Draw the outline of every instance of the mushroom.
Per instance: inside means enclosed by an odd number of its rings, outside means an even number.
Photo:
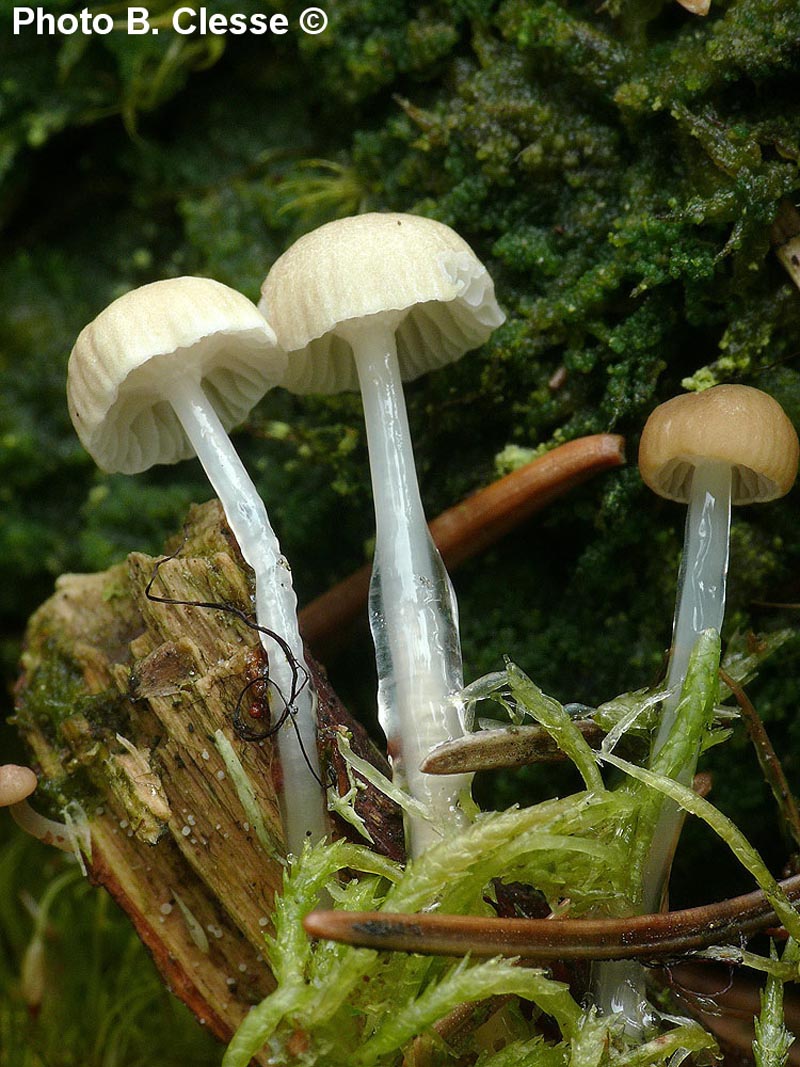
[[[725,606],[725,588],[729,550],[730,506],[768,501],[786,494],[794,482],[798,466],[798,437],[788,417],[774,399],[756,388],[738,385],[720,385],[698,393],[685,394],[667,401],[652,412],[642,434],[638,463],[644,482],[663,498],[689,504],[666,687],[671,691],[662,706],[662,715],[652,751],[655,756],[672,730],[691,652],[700,633],[708,628],[721,632]],[[681,817],[676,808],[666,804],[645,874],[644,909],[653,910],[659,906]],[[683,768],[679,779],[688,783],[694,772],[694,761]]]
[[[75,852],[73,840],[66,825],[39,815],[28,803],[28,799],[37,788],[38,780],[33,770],[25,766],[9,764],[0,766],[0,807],[8,807],[12,818],[25,832],[47,844],[69,853]]]
[[[678,3],[692,14],[703,16],[707,15],[710,9],[711,0],[677,0]]]
[[[282,646],[279,651],[262,631],[261,638],[269,657],[269,678],[292,718],[277,734],[284,782],[283,813],[289,851],[298,852],[307,836],[319,839],[326,831],[316,740],[315,699],[299,633],[291,574],[258,493],[226,434],[283,375],[286,357],[276,344],[273,331],[252,303],[239,293],[211,279],[184,277],[147,284],[117,299],[81,332],[70,356],[67,388],[70,413],[80,440],[101,468],[110,472],[137,473],[159,463],[172,463],[197,454],[221,503],[245,560],[255,572],[256,616],[259,626],[279,636]],[[298,690],[298,676],[308,682]]]
[[[268,315],[290,360],[284,385],[297,393],[335,392],[362,387],[376,519],[376,540],[369,613],[377,660],[379,717],[386,734],[395,777],[428,806],[432,821],[410,817],[411,854],[419,854],[450,823],[464,821],[458,797],[470,785],[468,775],[435,780],[418,768],[434,745],[462,734],[458,695],[463,683],[456,602],[448,574],[428,532],[417,482],[402,383],[450,362],[483,343],[504,318],[495,300],[492,279],[464,240],[446,226],[433,220],[404,214],[374,213],[334,221],[301,238],[276,261],[262,287],[261,310]]]

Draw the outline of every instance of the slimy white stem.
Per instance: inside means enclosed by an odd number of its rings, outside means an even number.
[[[731,468],[729,464],[707,461],[697,465],[693,471],[673,628],[672,646],[666,684],[670,692],[662,704],[662,716],[653,749],[653,757],[662,748],[675,722],[681,691],[694,645],[701,631],[711,628],[721,631],[725,606],[725,593],[729,548],[731,485]],[[638,961],[596,962],[592,968],[592,984],[597,1004],[603,1014],[621,1012],[626,1032],[643,1037],[652,1026],[654,1015],[646,997],[644,969]],[[669,801],[662,806],[644,874],[643,912],[659,911],[683,817],[680,809]],[[696,766],[696,756],[679,771],[679,781],[691,782]]]
[[[294,701],[293,722],[284,723],[277,735],[283,778],[282,810],[289,851],[298,855],[306,839],[319,840],[327,831],[323,790],[314,776],[319,774],[314,690],[305,660],[297,619],[297,604],[289,567],[267,516],[266,509],[214,409],[208,401],[199,383],[182,379],[171,382],[167,395],[223,507],[243,556],[255,574],[257,624],[279,635],[287,643],[299,668],[310,679]],[[270,690],[273,719],[280,715],[292,689],[292,667],[282,649],[265,634],[259,635],[269,658]]]
[[[420,497],[393,332],[400,318],[395,322],[363,320],[339,328],[352,346],[361,388],[365,415],[376,520],[376,545],[370,593],[370,623],[376,650],[379,718],[387,738],[395,778],[431,811],[433,822],[409,817],[410,855],[418,855],[449,827],[464,826],[466,819],[458,800],[471,781],[471,775],[432,776],[421,772],[420,763],[437,744],[462,735],[458,695],[464,686],[456,600],[447,571],[429,533]]]
[[[692,475],[692,486],[686,523],[684,548],[679,576],[671,652],[666,683],[670,693],[663,704],[661,721],[655,744],[656,752],[662,747],[672,727],[681,687],[685,679],[691,652],[700,633],[707,629],[721,630],[724,617],[726,584],[729,553],[731,484],[730,464],[707,461],[697,466]],[[685,781],[689,781],[692,771],[686,771]]]
[[[658,1017],[647,998],[644,966],[638,960],[607,960],[592,963],[590,969],[592,989],[597,1007],[602,1015],[620,1014],[625,1032],[629,1035],[643,1040],[654,1027]]]
[[[699,634],[706,629],[721,631],[724,617],[726,583],[729,553],[731,495],[731,464],[705,461],[694,468],[685,532],[684,550],[680,569],[671,653],[666,683],[670,692],[663,702],[661,721],[653,748],[653,755],[657,754],[665,742],[675,722],[677,709],[691,653]],[[664,803],[645,874],[643,904],[646,912],[659,910],[682,820],[680,810],[672,803]],[[680,771],[678,779],[686,785],[691,781],[696,767],[696,757]]]

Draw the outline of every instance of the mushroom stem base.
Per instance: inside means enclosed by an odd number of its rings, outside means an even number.
[[[419,770],[424,757],[439,743],[462,735],[458,698],[463,682],[457,606],[450,579],[427,527],[418,486],[394,334],[388,326],[365,321],[349,330],[363,398],[376,518],[376,547],[370,593],[370,624],[375,644],[379,686],[379,713],[396,776],[429,810],[433,820],[409,819],[410,853],[418,854],[439,838],[442,831],[466,821],[459,801],[472,776],[456,775],[438,779]]]

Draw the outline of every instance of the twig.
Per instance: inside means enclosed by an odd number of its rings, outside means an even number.
[[[507,995],[498,995],[483,1001],[460,1004],[431,1027],[431,1032],[424,1033],[414,1040],[409,1051],[404,1058],[402,1067],[434,1067],[440,1060],[435,1054],[441,1050],[442,1043],[448,1046],[448,1051],[455,1057],[465,1037],[471,1035],[479,1021],[484,1021],[489,1014],[498,1011],[513,998]]]
[[[777,916],[763,893],[757,892],[685,910],[620,918],[554,919],[510,919],[452,915],[327,911],[311,912],[304,921],[305,930],[312,936],[369,948],[439,955],[514,956],[536,961],[559,959],[653,959],[678,956],[706,947],[733,941],[777,924]],[[779,882],[790,901],[800,898],[800,874]]]
[[[719,673],[721,680],[731,691],[738,702],[748,735],[754,747],[762,773],[774,796],[779,809],[779,813],[797,846],[800,847],[800,810],[786,778],[780,759],[774,749],[761,719],[742,687],[720,667]]]
[[[447,567],[451,570],[482,551],[540,509],[597,473],[617,467],[624,463],[624,442],[621,436],[609,434],[599,434],[577,439],[558,447],[475,493],[441,514],[430,523],[430,530]],[[299,615],[301,631],[310,648],[322,659],[329,660],[345,641],[350,626],[366,609],[372,564],[367,564],[304,607]]]

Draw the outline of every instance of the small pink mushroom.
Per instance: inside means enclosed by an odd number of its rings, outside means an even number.
[[[28,803],[28,798],[36,789],[38,782],[36,774],[28,767],[10,764],[0,766],[0,807],[8,807],[12,817],[23,830],[45,843],[69,853],[74,853],[74,849],[67,826],[35,813]]]

